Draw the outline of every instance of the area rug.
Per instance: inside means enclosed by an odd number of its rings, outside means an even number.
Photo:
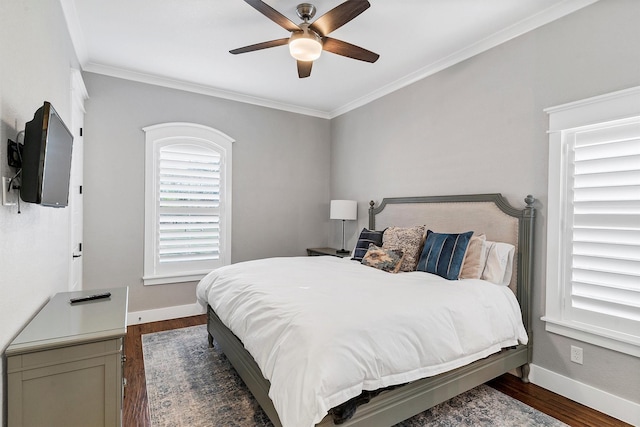
[[[146,382],[151,422],[153,427],[204,426],[229,427],[264,427],[273,426],[216,343],[213,349],[208,347],[206,325],[191,327],[143,335],[142,340]],[[518,401],[488,386],[482,385],[400,423],[396,427],[451,426],[544,426],[553,427],[565,424]]]

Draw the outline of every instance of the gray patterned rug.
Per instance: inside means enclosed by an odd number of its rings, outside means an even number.
[[[217,347],[209,350],[205,325],[142,335],[144,363],[151,422],[154,427],[184,426],[249,427],[273,426],[221,351]],[[482,385],[420,414],[397,425],[402,427],[445,426],[567,426],[562,423],[490,387]]]

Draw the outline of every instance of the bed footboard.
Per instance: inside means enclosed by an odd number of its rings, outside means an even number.
[[[501,375],[506,372],[528,365],[528,349],[525,344],[505,350],[455,370],[432,377],[422,379],[382,393],[372,399],[369,403],[359,406],[354,416],[340,425],[347,427],[388,427],[404,420]],[[208,306],[208,330],[210,338],[215,337],[216,341],[272,422],[277,427],[282,427],[276,411],[268,395],[270,384],[263,376],[257,364],[237,337],[226,328],[212,309]],[[316,427],[329,427],[335,425],[331,417],[327,416]]]

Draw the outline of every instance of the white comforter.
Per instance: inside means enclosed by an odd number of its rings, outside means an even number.
[[[271,384],[269,393],[284,427],[311,427],[322,419],[330,409],[361,393],[434,375],[459,367],[492,354],[505,347],[528,342],[521,318],[520,307],[509,288],[478,280],[448,281],[432,274],[420,272],[391,274],[345,259],[326,256],[313,257],[274,258],[240,263],[217,269],[202,279],[197,288],[197,296],[202,305],[209,303],[225,325],[244,343]]]

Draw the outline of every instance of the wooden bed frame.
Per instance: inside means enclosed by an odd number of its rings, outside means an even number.
[[[380,229],[393,225],[398,226],[425,225],[435,231],[444,232],[462,232],[470,230],[485,232],[487,240],[512,242],[516,247],[511,288],[515,292],[521,308],[525,328],[529,338],[529,343],[510,348],[452,371],[415,381],[394,389],[383,392],[366,404],[359,406],[354,416],[340,425],[366,427],[389,427],[509,371],[519,370],[523,381],[528,382],[529,366],[532,353],[531,316],[531,292],[535,209],[533,205],[535,200],[531,195],[525,198],[526,207],[521,210],[514,208],[499,194],[478,194],[474,195],[397,198],[384,198],[377,208],[372,200],[369,210],[369,229]],[[208,322],[209,344],[213,345],[213,336],[272,422],[277,427],[282,426],[268,393],[270,385],[268,380],[264,379],[258,366],[241,342],[220,320],[212,309],[208,306]],[[322,427],[335,426],[331,417],[327,416],[316,426]]]

